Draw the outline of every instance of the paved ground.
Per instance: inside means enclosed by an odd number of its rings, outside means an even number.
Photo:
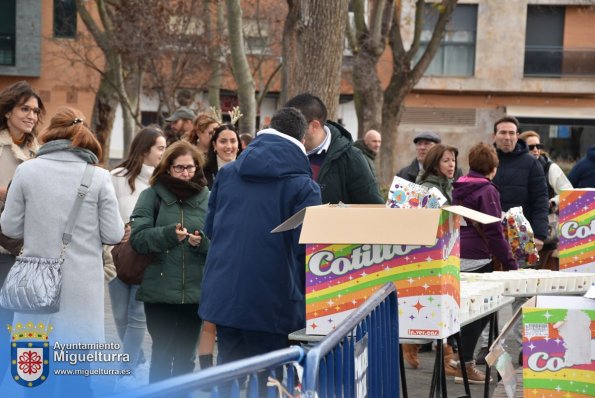
[[[406,365],[406,374],[409,396],[411,398],[425,398],[429,396],[430,384],[435,352],[419,353],[421,365],[419,369],[411,369]],[[106,341],[111,342],[119,342],[111,312],[111,304],[108,293],[106,288],[105,309]],[[447,383],[447,391],[449,397],[457,397],[465,395],[463,385],[455,384],[451,377]],[[499,312],[500,326],[502,326],[511,315],[511,308],[507,307]],[[483,397],[483,385],[471,385],[471,392],[472,397]],[[143,348],[148,359],[151,352],[151,339],[147,332]],[[512,343],[509,348],[509,352],[513,358],[517,358],[519,349],[518,344]],[[491,385],[489,397],[496,386],[495,381]],[[494,380],[496,380],[494,368],[491,373]],[[146,377],[142,380],[146,382]],[[198,365],[196,370],[198,372]]]

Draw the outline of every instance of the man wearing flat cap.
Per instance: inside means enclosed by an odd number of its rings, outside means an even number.
[[[441,138],[437,133],[430,131],[426,131],[416,135],[413,141],[416,149],[416,158],[407,166],[398,171],[396,175],[411,182],[415,182],[419,173],[423,168],[423,162],[427,153],[433,145],[441,143]],[[455,180],[462,176],[462,172],[460,168],[457,168],[454,178]]]
[[[185,134],[189,134],[193,127],[193,121],[196,116],[193,110],[187,107],[179,107],[172,115],[165,119],[165,121],[170,124],[166,130],[166,137],[168,146],[182,138]]]

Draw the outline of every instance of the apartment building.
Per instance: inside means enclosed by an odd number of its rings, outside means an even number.
[[[460,0],[439,51],[426,73],[406,100],[406,107],[399,130],[397,153],[397,167],[409,163],[414,153],[412,137],[422,130],[438,131],[446,142],[459,147],[465,163],[467,149],[477,141],[491,142],[493,122],[504,114],[518,116],[524,130],[538,130],[547,149],[556,157],[577,158],[591,145],[595,144],[595,1],[589,0]],[[91,117],[98,75],[80,65],[69,63],[61,54],[61,43],[77,40],[77,32],[84,28],[77,18],[73,0],[3,0],[0,15],[0,87],[25,78],[29,80],[41,94],[50,115],[61,105],[75,106]],[[245,13],[249,46],[253,55],[262,55],[267,45],[274,45],[275,49],[268,54],[271,60],[279,59],[280,28],[286,8],[284,2],[271,0],[266,4],[278,6],[276,26],[256,24],[249,12]],[[338,116],[353,134],[357,135],[357,122],[353,105],[348,52],[343,70],[341,105]],[[260,125],[264,124],[278,106],[279,79],[277,77],[260,109]],[[111,157],[122,157],[121,118],[117,117],[112,136]],[[145,120],[150,120],[159,105],[152,94],[146,92],[140,105]],[[222,94],[222,107],[229,107],[236,103],[233,79],[225,78]],[[387,51],[378,65],[381,80],[386,83],[391,72],[390,55]],[[429,40],[433,19],[431,6],[428,11],[421,42]],[[206,95],[198,95],[197,100],[206,100]]]
[[[411,140],[417,132],[428,128],[441,133],[445,141],[459,147],[464,156],[469,147],[481,140],[491,142],[494,120],[506,114],[518,117],[523,130],[531,129],[539,132],[546,147],[554,157],[575,158],[583,155],[588,147],[595,144],[595,1],[525,0],[480,0],[459,2],[440,49],[424,76],[406,100],[406,110],[400,126],[399,143],[400,153],[413,155]],[[428,40],[432,19],[427,17],[422,40]],[[398,165],[404,165],[409,161],[407,157],[398,156]],[[383,62],[382,68],[390,68],[389,62]]]

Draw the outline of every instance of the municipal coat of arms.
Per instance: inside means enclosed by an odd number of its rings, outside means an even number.
[[[19,322],[13,327],[9,326],[8,328],[11,333],[11,372],[13,380],[19,384],[26,387],[35,387],[43,383],[47,378],[49,374],[49,362],[50,360],[48,336],[52,329],[52,325],[47,325],[40,323],[36,325],[31,321],[24,325]]]

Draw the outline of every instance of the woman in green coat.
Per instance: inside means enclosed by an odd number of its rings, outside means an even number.
[[[429,188],[436,187],[447,200],[446,204],[451,204],[452,200],[453,181],[455,173],[457,169],[457,162],[458,150],[454,147],[441,144],[436,144],[427,153],[423,163],[423,169],[417,178],[416,183]]]
[[[423,162],[423,169],[416,179],[416,183],[429,188],[437,188],[440,192],[447,200],[446,205],[451,204],[454,176],[457,169],[457,162],[458,150],[454,147],[441,144],[435,144],[427,153]],[[454,353],[450,342],[444,346],[444,366],[446,375],[455,375],[457,371],[456,365],[453,361]],[[404,358],[411,366],[415,368],[419,366],[418,353],[420,346],[415,344],[403,344]]]
[[[153,253],[155,258],[145,271],[143,280],[136,298],[144,303],[148,331],[153,341],[149,379],[151,383],[193,371],[195,354],[202,320],[197,315],[203,273],[209,242],[202,232],[206,215],[209,192],[206,186],[206,180],[202,171],[202,157],[194,146],[186,142],[176,142],[167,149],[149,181],[151,186],[141,193],[131,217],[131,245],[137,252],[145,254]]]

